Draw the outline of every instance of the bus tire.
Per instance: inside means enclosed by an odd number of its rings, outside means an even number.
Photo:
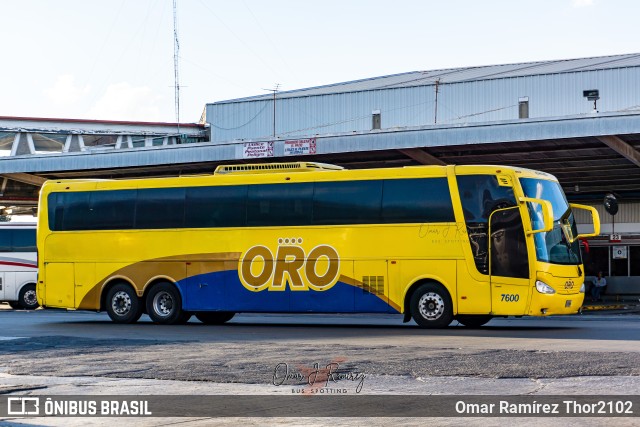
[[[196,312],[196,318],[205,324],[212,325],[218,325],[223,324],[230,320],[234,317],[235,313],[231,312]]]
[[[36,288],[35,284],[28,284],[23,286],[19,293],[19,297],[18,302],[20,308],[28,310],[32,310],[35,309],[39,306],[36,293]]]
[[[470,328],[478,328],[484,325],[489,322],[493,317],[489,315],[457,315],[456,320],[464,326]]]
[[[182,303],[180,294],[177,288],[172,284],[168,282],[162,282],[153,286],[147,295],[146,302],[147,313],[153,322],[159,324],[179,324],[185,315],[182,309]]]
[[[105,302],[106,310],[112,321],[116,323],[127,324],[135,323],[142,316],[142,309],[140,301],[135,290],[129,285],[123,283],[119,283],[110,288],[107,294]]]
[[[448,326],[453,319],[453,309],[450,296],[443,286],[435,283],[425,283],[417,288],[412,295],[410,301],[410,308],[411,314],[415,322],[422,328],[443,328]]]
[[[182,311],[182,313],[179,318],[175,323],[176,324],[187,324],[191,318],[193,314],[194,313],[190,312]]]

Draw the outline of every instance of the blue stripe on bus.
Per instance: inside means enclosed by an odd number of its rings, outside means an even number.
[[[236,270],[209,273],[188,277],[177,283],[183,297],[183,309],[189,311],[212,311],[216,310],[238,312],[320,312],[329,313],[338,312],[397,313],[397,311],[380,298],[357,287],[341,282],[336,283],[330,290],[320,292],[311,290],[307,291],[292,291],[288,288],[284,291],[267,291],[253,292],[248,290],[241,284]]]

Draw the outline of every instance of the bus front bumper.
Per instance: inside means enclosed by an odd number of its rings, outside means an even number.
[[[585,295],[584,293],[568,294],[543,294],[538,292],[534,289],[532,296],[529,312],[529,315],[534,316],[562,315],[569,314],[574,314],[578,313],[583,304]]]

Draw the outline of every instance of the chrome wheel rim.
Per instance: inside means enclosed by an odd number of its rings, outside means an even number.
[[[131,309],[132,303],[131,297],[127,292],[123,291],[117,291],[112,298],[112,308],[114,313],[119,316],[123,316],[129,313]]]
[[[445,306],[443,298],[439,294],[432,292],[428,292],[423,295],[420,299],[418,304],[420,313],[422,317],[428,320],[436,320],[443,315]]]
[[[175,304],[174,300],[171,294],[165,291],[161,291],[154,296],[153,301],[153,307],[155,314],[161,317],[167,317],[173,313]]]
[[[24,295],[23,299],[26,305],[30,306],[37,305],[37,300],[36,291],[34,290],[27,290]]]

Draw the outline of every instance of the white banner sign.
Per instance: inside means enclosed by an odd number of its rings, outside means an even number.
[[[274,142],[270,141],[271,142],[250,142],[244,143],[243,150],[243,158],[251,158],[274,157]]]
[[[290,156],[303,155],[316,154],[316,141],[315,137],[310,139],[290,140],[284,142],[284,156]]]

